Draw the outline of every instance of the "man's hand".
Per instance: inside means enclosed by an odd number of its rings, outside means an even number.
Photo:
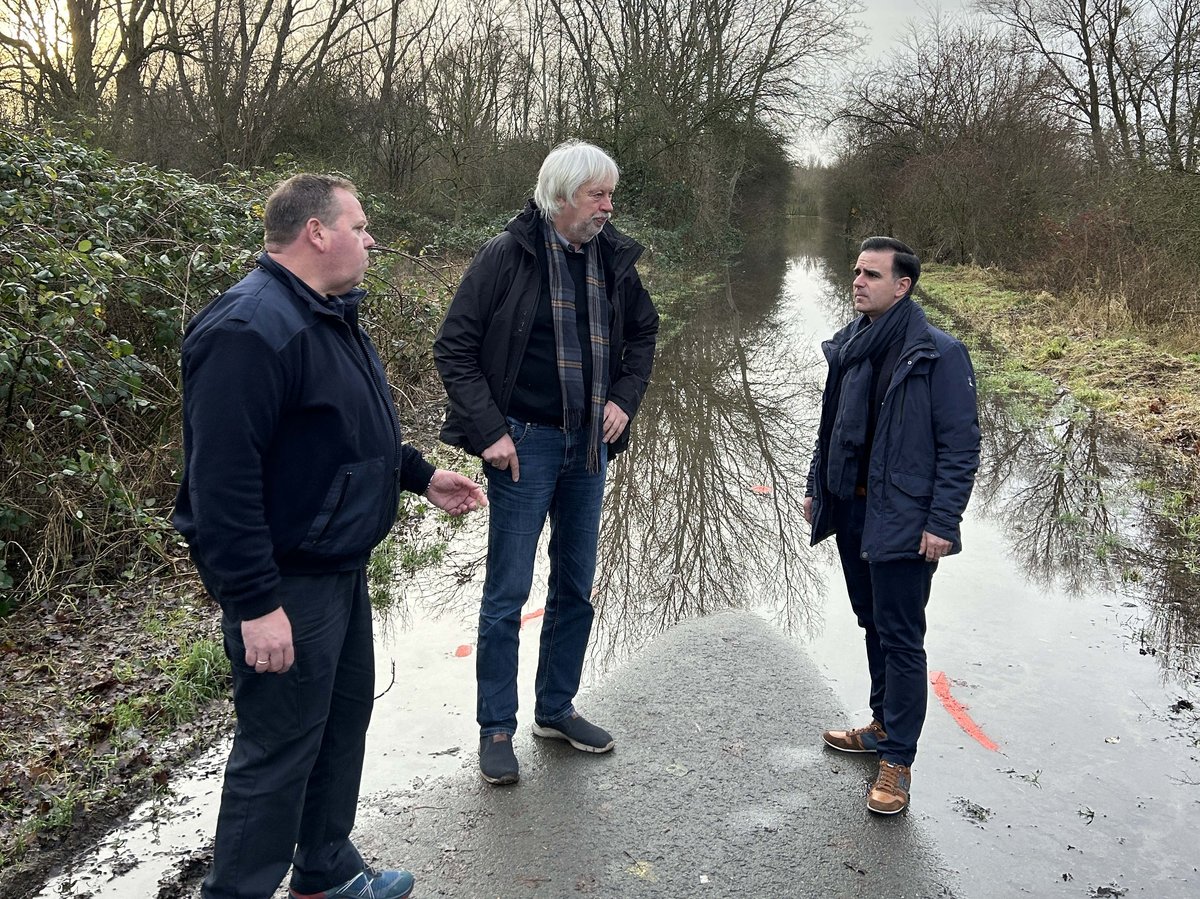
[[[487,505],[487,500],[479,484],[459,473],[437,468],[431,479],[425,495],[434,505],[451,515],[461,515]]]
[[[603,443],[612,443],[617,440],[624,431],[629,421],[629,416],[622,408],[612,401],[608,401],[605,406],[603,421]]]
[[[290,621],[283,608],[279,607],[265,616],[240,622],[245,652],[245,662],[258,674],[286,672],[294,663],[294,652]]]
[[[812,523],[812,518],[813,496],[806,496],[803,501],[803,515],[806,522],[810,524]]]
[[[510,435],[506,434],[482,452],[482,459],[491,466],[500,470],[511,470],[512,479],[514,482],[519,481],[519,462],[516,448]]]
[[[920,555],[930,562],[935,562],[948,553],[952,547],[952,542],[926,531],[923,531],[919,551]]]

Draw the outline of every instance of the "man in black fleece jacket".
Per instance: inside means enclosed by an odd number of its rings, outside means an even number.
[[[338,178],[302,173],[279,184],[265,205],[265,252],[255,270],[198,314],[187,329],[182,352],[185,465],[174,516],[207,589],[221,606],[225,648],[232,666],[237,728],[226,772],[212,869],[203,886],[203,899],[269,899],[291,866],[291,896],[370,896],[394,899],[410,895],[414,878],[406,871],[371,872],[351,842],[374,690],[373,634],[365,568],[372,548],[387,536],[396,516],[400,489],[418,493],[452,515],[487,504],[479,485],[458,473],[433,468],[414,447],[403,444],[396,412],[379,357],[357,319],[372,238],[353,184]]]

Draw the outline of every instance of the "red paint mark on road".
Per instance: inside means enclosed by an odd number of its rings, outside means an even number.
[[[519,625],[523,628],[526,622],[542,617],[545,610],[542,608],[528,613],[522,616]],[[462,644],[455,651],[455,657],[462,658],[469,656],[473,650],[470,644]]]
[[[965,707],[951,695],[949,682],[944,673],[939,671],[930,671],[930,680],[935,693],[947,711],[964,731],[978,742],[985,748],[992,751],[998,751],[998,744],[991,740],[973,720]]]

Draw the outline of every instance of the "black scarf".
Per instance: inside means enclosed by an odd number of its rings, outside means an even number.
[[[903,338],[915,306],[911,296],[906,296],[873,322],[864,317],[860,319],[853,334],[840,348],[837,357],[837,406],[829,444],[826,474],[830,492],[843,500],[854,496],[860,463],[868,449],[866,445],[874,370],[872,360],[881,358],[892,343]]]

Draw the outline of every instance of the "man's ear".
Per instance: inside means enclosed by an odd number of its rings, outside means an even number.
[[[324,249],[325,235],[325,231],[324,226],[318,218],[314,216],[308,219],[303,228],[303,233],[307,242],[318,249]]]
[[[912,285],[912,279],[909,277],[902,277],[897,280],[897,290],[895,296],[896,299],[900,299],[910,292]]]

